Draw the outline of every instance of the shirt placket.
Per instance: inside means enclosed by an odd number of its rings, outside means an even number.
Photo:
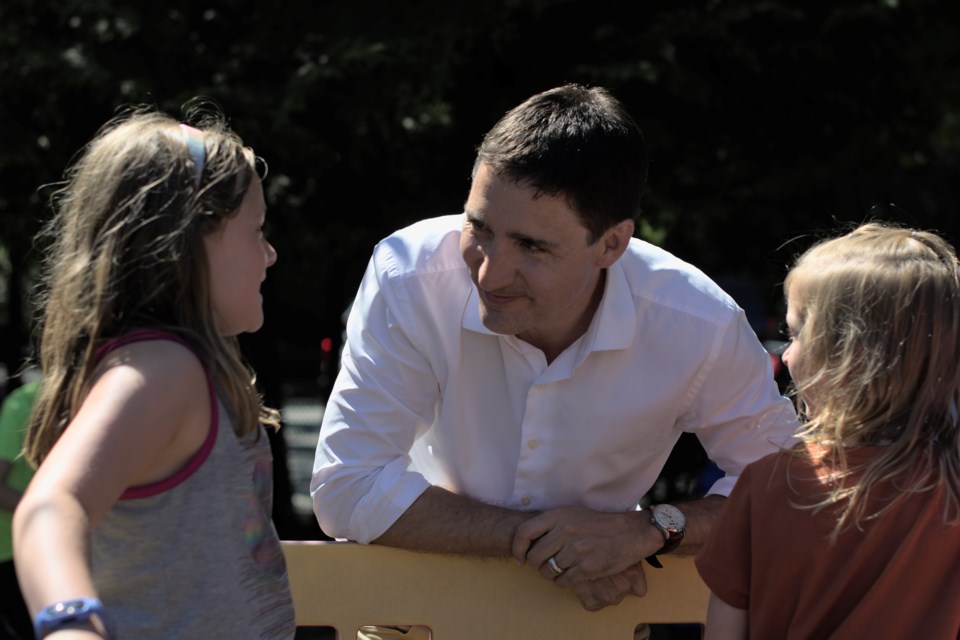
[[[515,488],[514,499],[521,508],[534,509],[543,506],[546,488],[543,480],[549,468],[548,454],[550,433],[549,429],[550,399],[550,384],[533,384],[528,391],[521,429],[520,451]]]

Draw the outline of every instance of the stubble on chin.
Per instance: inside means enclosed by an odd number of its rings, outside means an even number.
[[[515,333],[512,329],[513,322],[501,312],[498,312],[487,307],[482,303],[480,303],[479,316],[484,326],[489,330],[495,333],[505,335],[512,335]]]

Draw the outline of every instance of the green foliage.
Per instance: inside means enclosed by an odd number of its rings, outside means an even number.
[[[447,0],[252,3],[230,0],[172,3],[108,0],[3,0],[0,12],[0,243],[8,250],[16,284],[34,260],[30,239],[48,213],[38,186],[56,182],[72,156],[121,104],[148,103],[174,113],[192,95],[210,96],[222,106],[237,131],[269,164],[270,233],[281,255],[266,288],[268,324],[253,349],[278,355],[288,377],[314,376],[321,336],[340,336],[340,314],[351,298],[374,243],[392,230],[419,218],[458,210],[466,196],[475,145],[501,113],[535,92],[570,80],[606,86],[627,103],[649,138],[653,162],[641,233],[719,276],[750,276],[773,307],[785,263],[819,231],[874,216],[941,230],[957,237],[955,178],[960,144],[959,6],[944,0],[808,2],[508,0],[466,3]],[[17,313],[3,315],[1,360],[11,361],[28,331]]]

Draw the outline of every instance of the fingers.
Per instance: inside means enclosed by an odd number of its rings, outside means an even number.
[[[539,565],[538,570],[541,576],[548,580],[556,582],[562,579],[568,568],[563,565],[556,555],[548,556],[547,560]],[[558,586],[569,586],[566,584],[562,583],[558,583]]]
[[[623,548],[607,541],[596,542],[591,539],[568,538],[550,533],[536,541],[527,553],[527,563],[534,567],[539,567],[541,575],[563,587],[571,587],[576,583],[593,580],[621,573],[635,562]],[[563,571],[563,575],[556,575],[549,566],[548,562],[551,556]]]
[[[561,568],[568,569],[581,561],[581,556],[587,553],[581,546],[581,540],[584,535],[583,528],[583,518],[594,516],[595,512],[586,509],[570,508],[562,508],[546,512],[524,523],[517,531],[514,542],[514,554],[518,561],[524,561],[535,567],[542,567],[550,557],[555,557]],[[522,558],[517,555],[522,548]],[[548,573],[551,577],[555,577],[552,573]]]
[[[578,584],[597,576],[588,576],[582,565],[576,559],[576,553],[569,550],[576,545],[570,545],[561,548],[541,562],[538,557],[534,559],[534,551],[540,552],[539,541],[528,555],[528,562],[533,566],[538,566],[541,576],[552,581],[560,587],[571,588]],[[552,559],[559,571],[555,571],[550,562]]]
[[[542,513],[521,524],[516,530],[512,544],[512,554],[518,563],[531,565],[546,579],[568,588],[580,582],[594,580],[619,573],[642,558],[638,532],[641,528],[639,518],[635,513],[600,513],[584,508],[561,508]],[[559,575],[547,562],[552,557],[563,573]]]
[[[585,610],[594,611],[619,603],[628,594],[643,596],[647,591],[646,578],[641,564],[634,556],[641,558],[648,554],[636,555],[646,549],[636,549],[639,528],[635,513],[600,513],[584,508],[563,508],[542,513],[526,521],[517,528],[512,544],[512,554],[519,564],[528,563],[537,570],[543,578],[551,581],[559,587],[573,589]]]
[[[608,561],[594,554],[585,556],[577,551],[578,546],[575,542],[563,547],[539,565],[541,575],[563,588],[572,588],[579,583],[593,581],[616,575],[625,570],[621,567],[615,567]],[[549,565],[550,557],[554,560],[563,573],[557,574]],[[528,555],[528,562],[537,566],[531,559],[532,553]]]
[[[561,536],[550,534],[546,534],[534,542],[526,554],[526,560],[529,565],[536,567],[543,567],[552,556],[558,564],[560,568],[565,570],[569,569],[575,564],[575,560],[569,552],[565,552],[564,542]],[[552,573],[548,571],[548,575],[555,577]]]
[[[569,585],[576,595],[585,609],[589,611],[594,611],[619,603],[628,595],[643,597],[647,591],[647,585],[642,565],[638,563],[617,574],[593,580],[583,580]],[[552,557],[541,567],[541,575],[548,579],[552,579],[557,586],[564,587],[563,581],[566,573],[557,562],[557,567],[563,573],[557,574],[550,561],[558,562]]]
[[[512,546],[512,552],[513,556],[519,564],[523,564],[528,560],[527,556],[532,544],[553,529],[556,525],[556,517],[555,512],[545,512],[526,521],[518,527],[514,535]],[[539,564],[543,563],[553,553],[546,553]]]
[[[566,569],[561,568],[557,562],[555,556],[550,556],[545,564],[548,569],[552,577],[555,579],[560,576],[562,576]]]
[[[645,596],[647,591],[647,586],[644,569],[642,563],[638,563],[626,569],[623,574],[630,584],[630,591],[635,595],[641,597]]]
[[[626,595],[632,593],[632,581],[622,572],[614,576],[610,576],[597,580],[582,582],[573,589],[584,608],[589,611],[594,611],[620,603]]]

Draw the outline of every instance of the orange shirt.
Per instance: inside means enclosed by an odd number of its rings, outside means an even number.
[[[960,526],[945,526],[943,489],[908,496],[880,518],[864,523],[862,531],[850,526],[832,545],[829,539],[839,510],[834,506],[815,513],[794,505],[813,503],[829,490],[821,479],[823,467],[786,452],[764,457],[744,470],[696,561],[701,575],[713,592],[730,606],[748,610],[749,637],[786,639],[819,638],[843,639],[892,638],[955,639],[960,637]],[[864,447],[847,452],[852,463],[866,461],[878,448]],[[889,499],[898,488],[887,482],[875,495],[878,505]]]

